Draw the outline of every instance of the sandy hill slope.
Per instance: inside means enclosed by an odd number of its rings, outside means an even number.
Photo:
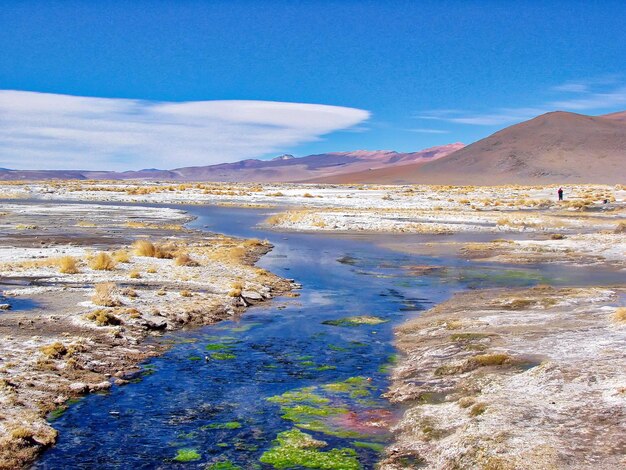
[[[314,181],[326,177],[372,169],[378,169],[418,162],[431,161],[444,157],[464,146],[464,144],[456,143],[431,148],[416,152],[402,153],[387,150],[375,151],[358,150],[360,151],[327,153],[296,158],[290,155],[282,155],[270,160],[250,159],[232,163],[193,167],[186,167],[170,170],[148,169],[122,172],[66,170],[12,170],[0,168],[0,180],[87,179],[134,180],[163,180],[245,182],[287,182]]]
[[[436,161],[344,175],[339,182],[466,184],[475,185],[508,184],[577,183],[626,183],[626,112],[594,117],[565,112],[551,112],[522,123],[506,128]]]

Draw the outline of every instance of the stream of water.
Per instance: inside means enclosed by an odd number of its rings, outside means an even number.
[[[454,291],[478,285],[530,285],[546,281],[545,276],[533,268],[508,269],[474,265],[457,260],[428,258],[381,249],[371,242],[376,238],[283,233],[260,229],[256,224],[268,214],[258,210],[192,206],[184,208],[197,218],[190,227],[237,236],[267,239],[276,247],[259,261],[259,266],[303,284],[299,298],[283,297],[250,309],[239,319],[193,330],[170,333],[157,340],[172,344],[167,353],[144,364],[142,376],[134,383],[85,397],[52,423],[60,433],[58,443],[44,454],[34,467],[40,469],[151,468],[272,469],[271,458],[290,450],[276,447],[277,434],[296,428],[328,444],[305,452],[309,464],[324,456],[338,459],[327,468],[373,468],[390,436],[384,427],[402,412],[380,396],[386,388],[389,368],[394,361],[393,327],[448,297]],[[338,325],[333,321],[357,315],[373,315],[384,322],[376,324]],[[444,271],[430,275],[411,275],[411,265],[446,265]],[[292,464],[287,468],[305,468]]]

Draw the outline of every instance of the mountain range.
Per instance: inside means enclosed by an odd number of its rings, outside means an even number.
[[[123,172],[64,170],[18,170],[0,169],[0,180],[80,179],[209,181],[240,182],[296,182],[405,184],[410,183],[466,185],[576,183],[626,183],[626,111],[598,116],[590,116],[568,112],[557,111],[544,114],[524,122],[506,128],[467,146],[457,143],[434,147],[416,152],[404,153],[382,150],[325,153],[296,158],[288,153],[269,160],[248,159],[233,163],[203,166],[178,168],[170,170],[150,169]]]

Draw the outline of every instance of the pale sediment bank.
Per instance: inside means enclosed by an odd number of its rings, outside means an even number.
[[[565,187],[565,201],[556,201],[557,186],[530,186],[508,185],[490,187],[409,185],[399,186],[363,185],[188,183],[62,181],[58,182],[0,182],[0,195],[17,199],[36,198],[55,200],[82,200],[145,203],[171,203],[206,204],[266,208],[275,207],[277,212],[269,217],[264,224],[281,231],[294,231],[362,233],[386,233],[436,235],[445,243],[447,235],[463,233],[493,235],[489,243],[461,245],[459,252],[463,257],[499,262],[530,263],[539,259],[543,262],[571,262],[579,264],[608,263],[624,267],[626,247],[626,191],[622,185],[570,185]],[[504,246],[503,240],[511,245]]]
[[[87,392],[106,390],[114,383],[122,385],[137,375],[139,362],[162,351],[163,345],[143,341],[149,336],[191,325],[198,326],[226,319],[236,319],[248,305],[266,300],[292,289],[291,283],[253,265],[272,246],[259,240],[240,240],[186,229],[181,225],[191,219],[182,211],[158,208],[84,205],[3,204],[0,225],[3,243],[0,249],[0,279],[5,310],[0,315],[0,468],[14,469],[25,465],[56,440],[56,432],[46,421],[47,414],[60,414],[71,400]],[[20,299],[34,302],[28,309],[19,310]]]
[[[540,286],[522,290],[484,290],[459,294],[397,329],[397,346],[404,355],[394,372],[388,396],[392,401],[404,403],[409,407],[400,422],[395,426],[396,442],[388,448],[381,469],[421,468],[446,469],[559,469],[622,468],[626,463],[626,377],[626,309],[617,306],[626,292],[625,288],[553,288]]]

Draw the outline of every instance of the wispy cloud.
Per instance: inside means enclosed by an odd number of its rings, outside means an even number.
[[[461,124],[486,126],[503,125],[523,121],[544,113],[557,110],[571,111],[576,112],[609,110],[618,107],[626,106],[626,85],[618,84],[614,77],[606,77],[602,79],[573,82],[568,82],[554,87],[550,90],[565,95],[560,99],[555,99],[530,107],[506,108],[498,108],[490,112],[474,113],[460,110],[448,109],[424,111],[415,116],[417,119],[440,121]]]
[[[8,90],[0,90],[0,166],[24,169],[137,169],[149,167],[172,168],[183,166],[204,165],[262,156],[305,142],[314,141],[331,132],[351,128],[367,120],[371,116],[368,111],[352,108],[325,105],[260,101],[225,101],[157,102],[141,100],[98,98]]]

